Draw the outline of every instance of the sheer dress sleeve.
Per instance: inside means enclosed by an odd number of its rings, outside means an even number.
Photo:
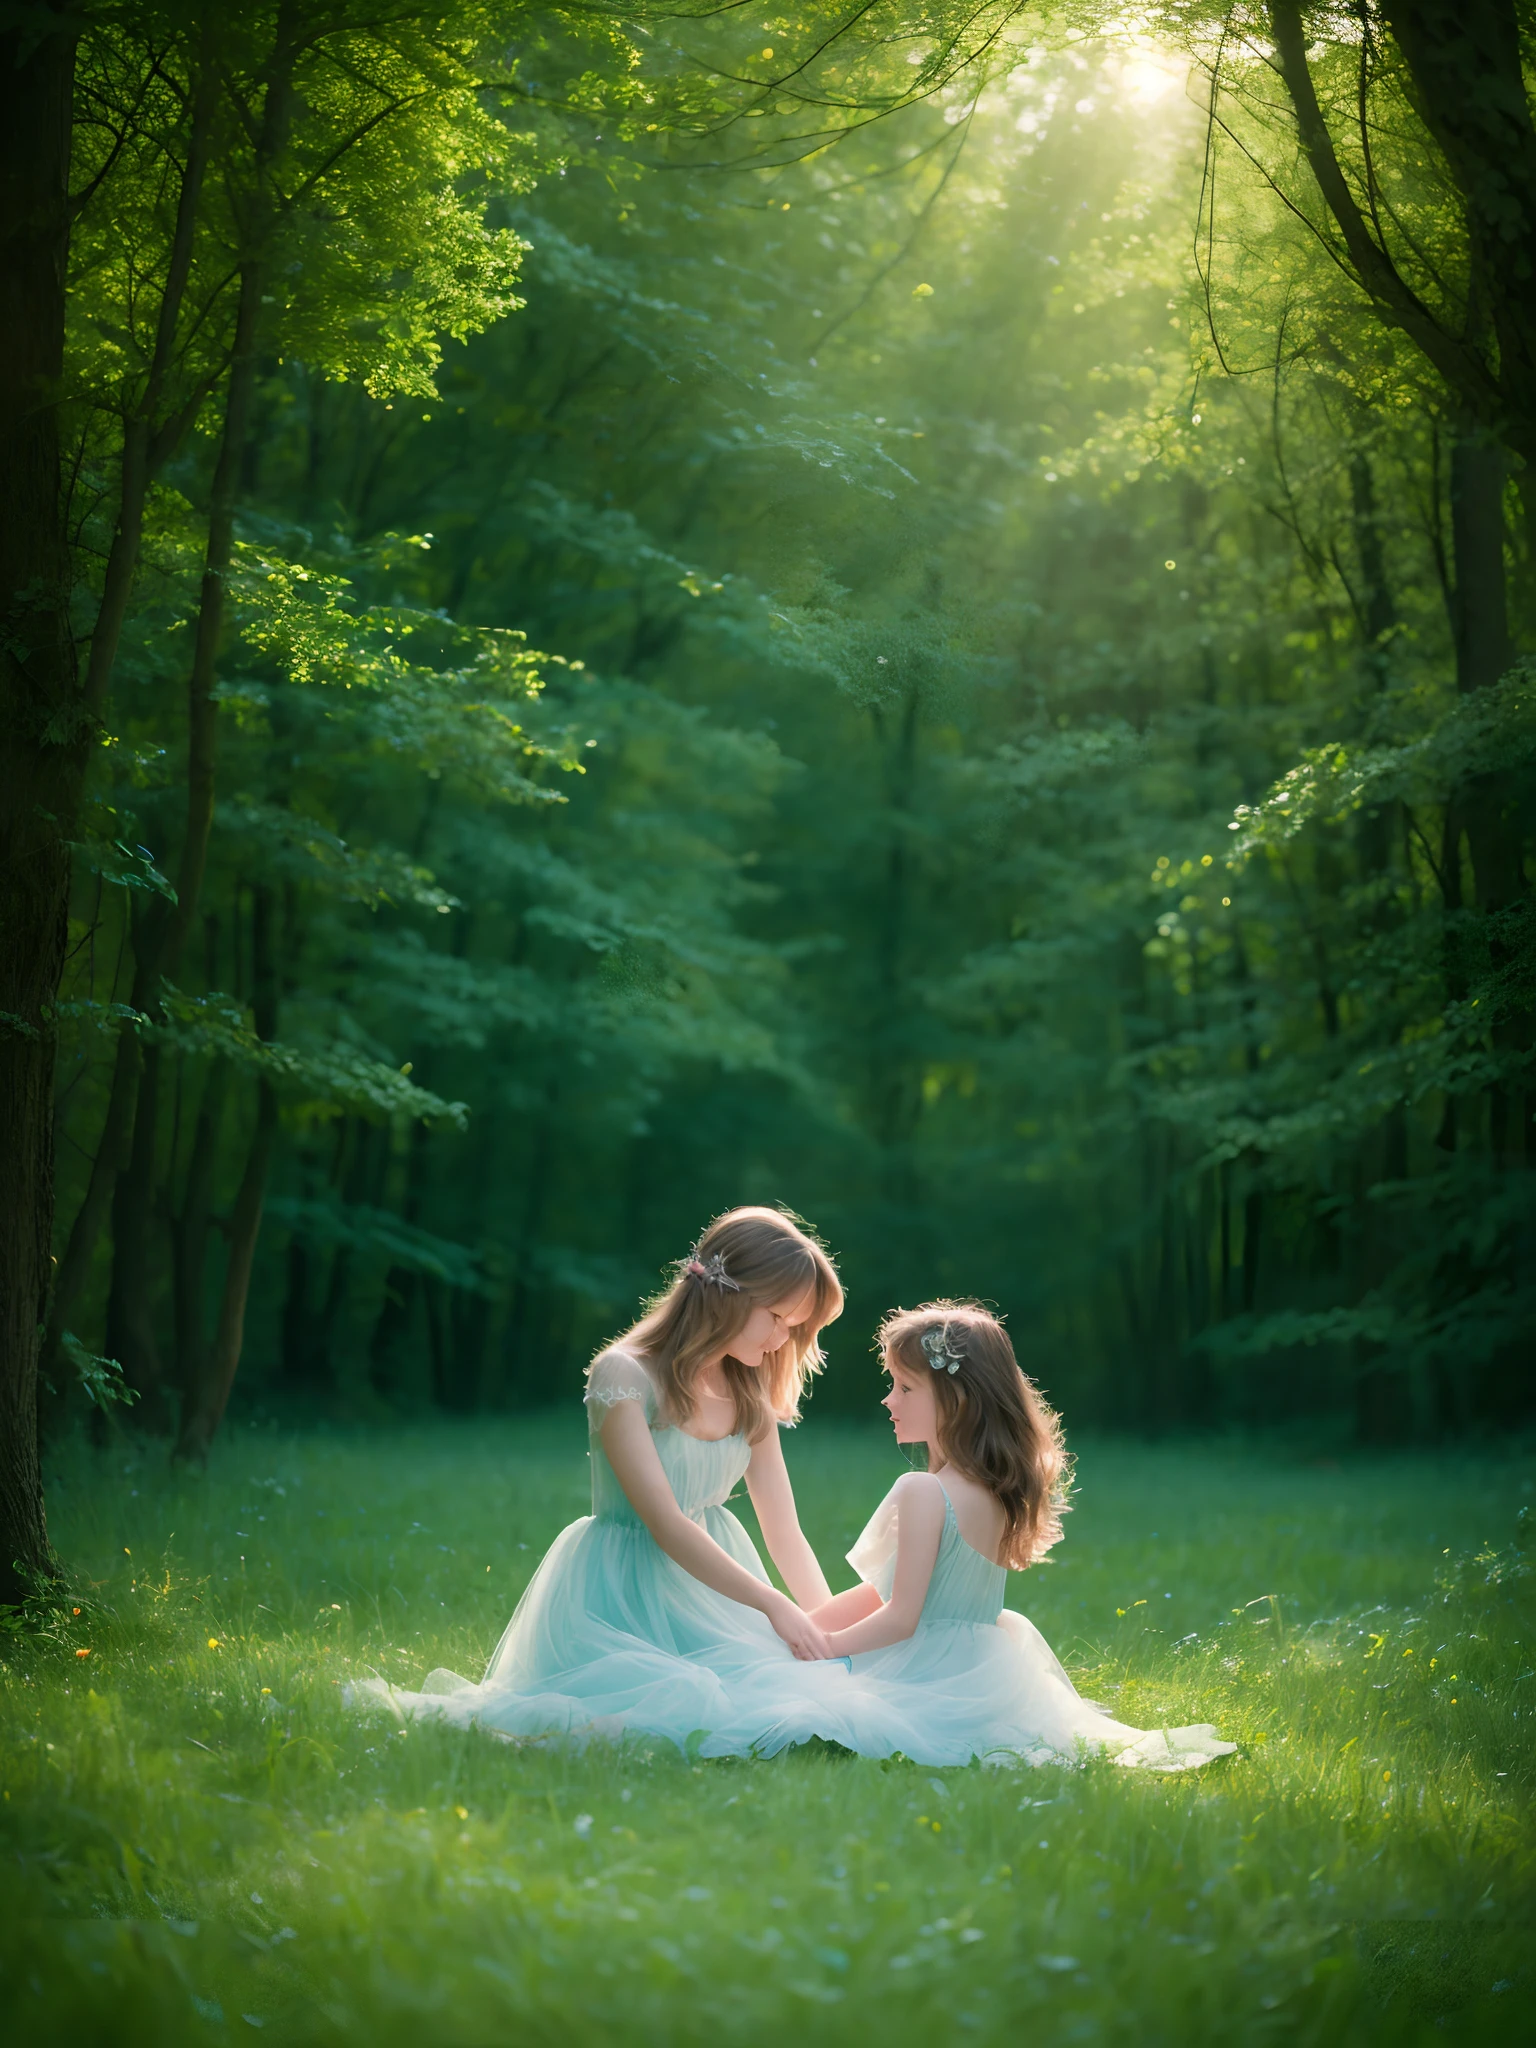
[[[861,1580],[870,1585],[887,1601],[892,1597],[898,1541],[898,1509],[896,1491],[894,1487],[881,1502],[855,1544],[846,1555]]]
[[[654,1382],[643,1364],[634,1355],[612,1350],[599,1357],[589,1371],[584,1397],[591,1430],[598,1431],[607,1412],[619,1403],[633,1400],[641,1403],[648,1424],[655,1420],[657,1396]]]

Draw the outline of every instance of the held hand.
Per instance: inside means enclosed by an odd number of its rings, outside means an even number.
[[[768,1612],[768,1617],[775,1631],[799,1661],[815,1661],[827,1658],[832,1654],[825,1634],[810,1617],[786,1598],[781,1598]]]

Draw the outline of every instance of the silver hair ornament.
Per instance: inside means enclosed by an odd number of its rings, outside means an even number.
[[[948,1325],[931,1328],[923,1333],[920,1342],[931,1368],[936,1371],[946,1371],[952,1375],[956,1374],[966,1355],[963,1345],[957,1346],[951,1342]]]
[[[722,1253],[714,1253],[706,1260],[701,1258],[695,1253],[683,1262],[682,1269],[685,1275],[696,1278],[709,1285],[733,1292],[740,1292],[740,1284],[728,1274]]]

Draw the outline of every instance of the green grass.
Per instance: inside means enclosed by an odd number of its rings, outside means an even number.
[[[43,1633],[11,1638],[4,1657],[0,2021],[12,2042],[220,2043],[247,2033],[312,2044],[821,2043],[1347,2043],[1532,2040],[1532,1825],[1536,1592],[1512,1537],[1534,1466],[1522,1455],[1303,1464],[1277,1451],[1080,1445],[1081,1498],[1057,1563],[1011,1585],[1087,1691],[1132,1722],[1214,1720],[1243,1752],[1190,1779],[1115,1771],[944,1771],[800,1751],[770,1763],[695,1763],[641,1746],[576,1755],[348,1714],[335,1681],[368,1668],[409,1683],[438,1663],[476,1674],[545,1543],[586,1501],[580,1427],[539,1421],[357,1436],[234,1434],[204,1476],[168,1476],[161,1451],[68,1449],[51,1460],[51,1526],[78,1590]],[[788,1445],[806,1527],[826,1560],[838,1558],[898,1466],[882,1434],[808,1425]]]

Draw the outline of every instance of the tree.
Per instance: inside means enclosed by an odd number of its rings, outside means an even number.
[[[65,956],[69,879],[69,846],[80,801],[93,727],[82,697],[69,618],[71,571],[59,429],[69,231],[70,107],[78,26],[67,8],[40,5],[0,34],[0,475],[0,576],[5,625],[0,651],[0,1091],[0,1602],[18,1601],[50,1563],[37,1454],[36,1363],[52,1270],[54,1003]]]

